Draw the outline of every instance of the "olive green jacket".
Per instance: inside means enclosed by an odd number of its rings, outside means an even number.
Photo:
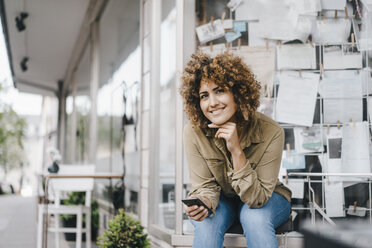
[[[244,131],[240,143],[247,159],[247,162],[243,168],[234,172],[224,140],[220,138],[215,138],[216,129],[205,129],[194,127],[189,123],[184,127],[184,143],[190,178],[192,189],[189,195],[199,196],[207,198],[211,203],[213,213],[217,207],[221,191],[225,196],[230,197],[238,195],[242,201],[252,208],[259,208],[265,205],[274,191],[291,201],[291,191],[282,184],[278,179],[278,175],[280,167],[284,142],[284,131],[277,123],[268,117],[262,114],[257,112],[256,119],[247,124]]]

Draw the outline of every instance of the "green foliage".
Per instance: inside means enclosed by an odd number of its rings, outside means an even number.
[[[109,222],[109,229],[105,231],[103,235],[98,238],[99,242],[97,243],[100,248],[116,248],[120,247],[127,248],[145,248],[150,247],[150,243],[147,238],[147,234],[143,234],[144,227],[136,220],[132,217],[126,214],[123,209],[119,209],[119,214],[116,215],[114,219]]]
[[[0,100],[0,166],[2,166],[5,172],[13,168],[21,166],[25,159],[24,155],[23,146],[23,140],[25,136],[26,121],[22,118],[15,112],[11,106],[5,103]],[[0,94],[4,90],[0,84]]]

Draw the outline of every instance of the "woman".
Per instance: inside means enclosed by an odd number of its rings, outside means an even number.
[[[182,76],[183,82],[180,92],[184,100],[185,110],[191,122],[186,125],[184,131],[184,145],[189,168],[190,179],[192,186],[192,190],[189,194],[190,198],[199,198],[214,212],[208,217],[208,211],[201,206],[185,206],[185,211],[195,228],[193,247],[213,248],[222,247],[225,231],[237,220],[241,221],[248,248],[278,247],[274,229],[279,226],[289,218],[290,208],[291,191],[278,181],[278,177],[281,161],[284,139],[283,129],[274,121],[262,114],[256,112],[259,103],[260,93],[260,85],[251,71],[239,58],[227,53],[219,55],[214,58],[202,53],[193,54]]]

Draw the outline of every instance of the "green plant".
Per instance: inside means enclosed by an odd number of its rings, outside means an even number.
[[[13,109],[11,105],[1,100],[1,95],[7,93],[0,81],[0,166],[3,170],[6,178],[8,171],[14,168],[21,167],[25,161],[25,154],[23,148],[24,139],[25,137],[26,123],[25,119],[21,118]]]
[[[100,248],[116,248],[120,247],[127,248],[145,248],[150,247],[150,243],[147,238],[147,234],[143,233],[144,227],[140,223],[132,217],[126,214],[123,209],[119,209],[119,214],[117,214],[113,220],[110,220],[108,230],[105,230],[104,234],[98,238],[99,242],[96,242]]]
[[[91,203],[91,234],[92,240],[96,240],[97,234],[98,234],[99,222],[99,213],[98,202],[94,200]],[[84,205],[85,203],[85,192],[72,192],[68,194],[68,198],[63,200],[62,199],[62,204],[65,205]],[[60,216],[65,225],[71,227],[75,227],[76,225],[76,215],[72,215],[64,214]],[[73,235],[66,235],[66,239],[69,240],[75,240],[75,234],[71,234]],[[83,225],[85,225],[85,216],[83,216]]]

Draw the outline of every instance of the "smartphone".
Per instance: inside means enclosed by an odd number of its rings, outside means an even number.
[[[196,198],[192,198],[188,199],[183,199],[182,201],[185,205],[190,206],[196,205],[198,206],[202,206],[208,210],[208,214],[211,215],[213,213],[211,209],[206,206],[207,205],[203,203],[200,199]]]

